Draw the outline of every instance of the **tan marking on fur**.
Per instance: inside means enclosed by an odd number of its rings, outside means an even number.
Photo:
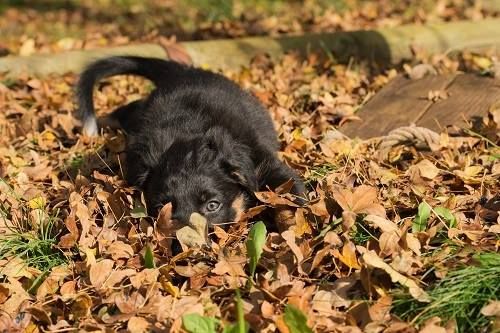
[[[235,217],[234,218],[234,222],[238,222],[242,217],[244,213],[245,208],[244,205],[244,196],[240,194],[236,197],[231,206],[232,208],[236,213]]]

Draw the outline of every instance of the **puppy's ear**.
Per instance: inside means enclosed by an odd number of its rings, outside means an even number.
[[[258,191],[258,183],[253,163],[251,159],[244,156],[236,157],[234,155],[228,158],[226,157],[224,161],[224,167],[226,171],[234,180],[248,191],[253,192]]]
[[[211,148],[217,151],[219,162],[226,173],[239,184],[247,190],[253,192],[258,190],[258,185],[254,162],[252,160],[252,152],[249,146],[236,143],[229,133],[220,128],[211,128],[206,134],[206,139]]]

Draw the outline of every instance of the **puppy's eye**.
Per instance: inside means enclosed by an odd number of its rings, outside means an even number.
[[[222,204],[218,201],[216,200],[212,200],[207,203],[206,208],[208,212],[215,212],[219,210]]]

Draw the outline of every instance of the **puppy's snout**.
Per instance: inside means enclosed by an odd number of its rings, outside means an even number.
[[[180,223],[184,224],[188,224],[189,220],[189,215],[181,213],[176,213],[174,212],[172,216],[172,220],[174,220]]]
[[[194,211],[190,211],[184,210],[178,209],[180,210],[174,210],[172,214],[172,219],[177,221],[185,225],[188,225],[190,221],[190,218],[193,213],[195,213]]]

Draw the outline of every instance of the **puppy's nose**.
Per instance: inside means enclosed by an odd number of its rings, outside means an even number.
[[[191,212],[187,212],[179,210],[180,211],[174,211],[172,215],[172,219],[177,221],[183,224],[187,224],[189,223],[189,219],[191,215]]]

